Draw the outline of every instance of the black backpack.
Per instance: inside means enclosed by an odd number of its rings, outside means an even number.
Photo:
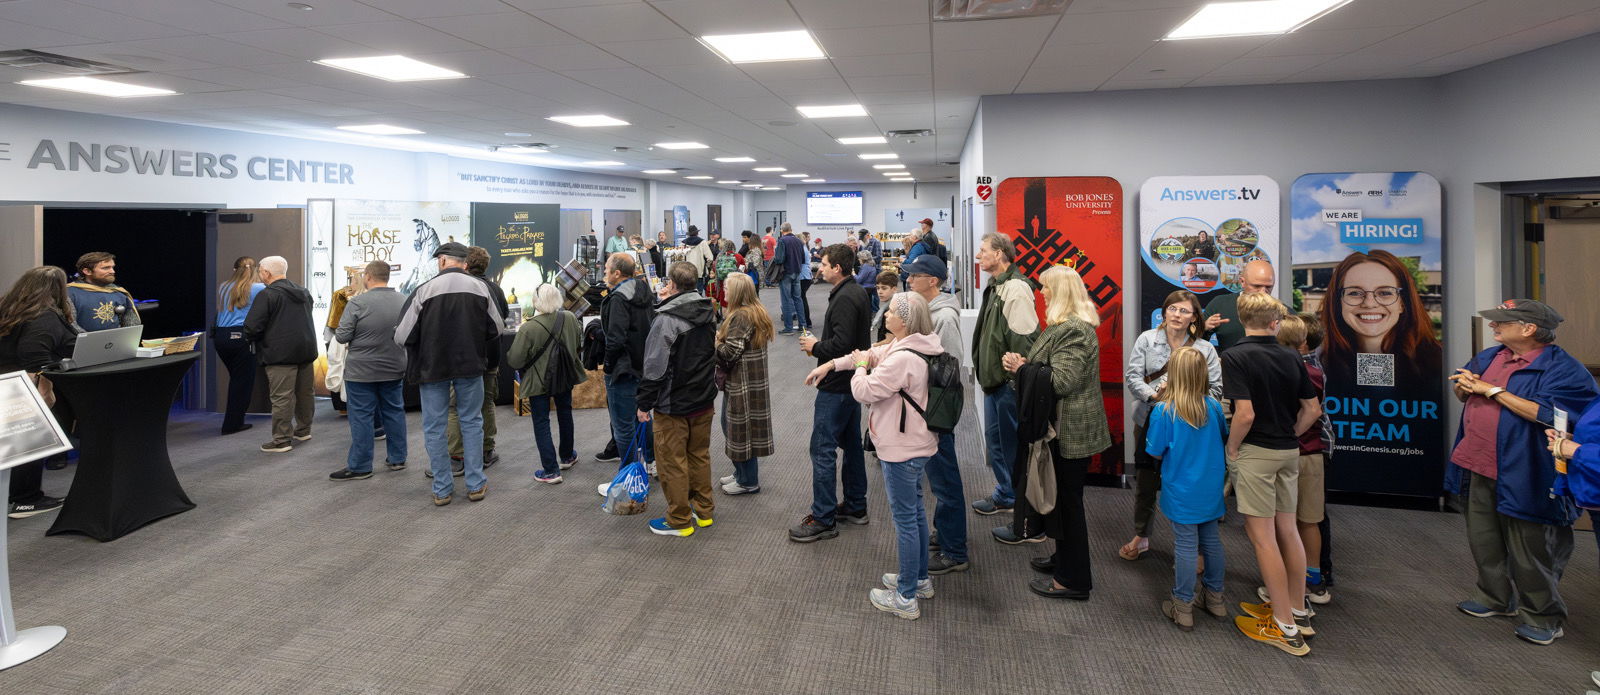
[[[933,254],[948,265],[949,260],[947,248],[937,236],[937,235],[931,232],[923,237],[925,244],[929,247],[928,252]]]
[[[599,369],[604,362],[605,344],[602,322],[597,320],[588,323],[583,332],[581,352],[584,369],[591,370]]]
[[[955,356],[945,353],[930,355],[908,349],[904,350],[920,357],[927,363],[928,375],[928,406],[925,410],[903,389],[898,392],[902,399],[922,417],[930,431],[941,434],[952,433],[960,419],[963,410],[964,390],[960,379],[959,361]],[[906,411],[903,405],[900,423],[900,432],[905,432]]]
[[[546,351],[550,351],[551,355],[544,374],[544,392],[536,395],[549,395],[570,392],[578,383],[576,370],[573,365],[573,357],[561,338],[566,312],[558,310],[554,328],[550,330],[551,339],[535,353],[529,365],[536,364]]]

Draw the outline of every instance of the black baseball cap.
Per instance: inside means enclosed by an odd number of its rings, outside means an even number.
[[[465,259],[468,255],[468,247],[457,242],[447,242],[439,246],[433,254],[434,259],[440,256],[449,256],[460,259]]]
[[[947,269],[944,262],[932,254],[925,253],[918,256],[910,262],[901,266],[902,275],[906,277],[918,274],[930,275],[941,281],[947,280]]]
[[[1528,323],[1544,329],[1552,330],[1565,320],[1556,310],[1541,302],[1529,299],[1506,299],[1495,308],[1479,311],[1479,315],[1488,320],[1498,322],[1507,322],[1518,321]]]

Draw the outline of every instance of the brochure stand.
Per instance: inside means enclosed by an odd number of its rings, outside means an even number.
[[[0,433],[0,486],[0,490],[9,489],[11,468],[71,449],[70,443],[26,372],[13,372],[0,376]],[[52,649],[64,639],[67,633],[63,627],[47,626],[17,631],[10,594],[6,518],[0,516],[0,670],[5,670],[30,660]]]

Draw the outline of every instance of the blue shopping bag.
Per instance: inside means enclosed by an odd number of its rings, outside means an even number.
[[[647,510],[650,487],[650,481],[644,464],[643,445],[649,424],[641,421],[636,427],[628,454],[628,463],[619,470],[607,491],[603,509],[610,514],[623,515],[641,514]]]

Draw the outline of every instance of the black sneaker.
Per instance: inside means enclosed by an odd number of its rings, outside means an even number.
[[[404,471],[407,467],[407,463],[402,461],[397,463],[393,462],[387,462],[386,465],[387,469],[393,471]]]
[[[970,568],[970,563],[966,561],[956,562],[943,552],[935,552],[929,558],[927,571],[931,575],[942,575],[952,572],[965,571]]]
[[[359,480],[371,478],[373,473],[370,470],[365,472],[357,472],[344,468],[329,475],[330,480],[338,481]]]
[[[64,504],[64,499],[44,496],[34,502],[23,504],[11,503],[9,507],[7,517],[14,519],[21,519],[48,512],[59,508]]]
[[[941,548],[936,530],[930,530],[929,539],[929,552],[937,552],[941,550]]]
[[[487,469],[499,462],[500,458],[498,454],[493,449],[483,451],[482,468]]]
[[[854,525],[867,525],[869,521],[866,509],[855,513],[840,513],[836,514],[836,522],[841,522]]]
[[[789,530],[789,540],[796,542],[807,543],[836,537],[838,533],[836,525],[824,525],[814,519],[811,515],[807,515],[800,523]]]
[[[597,462],[617,462],[621,460],[615,441],[608,443],[604,450],[594,455]]]
[[[1047,539],[1044,533],[1028,536],[1018,536],[1010,526],[1003,526],[992,529],[992,534],[997,541],[1004,544],[1015,545],[1026,543],[1040,543]]]
[[[972,510],[981,515],[991,515],[1003,512],[1010,512],[1014,510],[1014,504],[1004,504],[997,501],[992,497],[987,497],[971,503]]]
[[[260,446],[260,451],[270,453],[281,453],[291,451],[293,448],[292,444],[287,442],[269,442]]]

